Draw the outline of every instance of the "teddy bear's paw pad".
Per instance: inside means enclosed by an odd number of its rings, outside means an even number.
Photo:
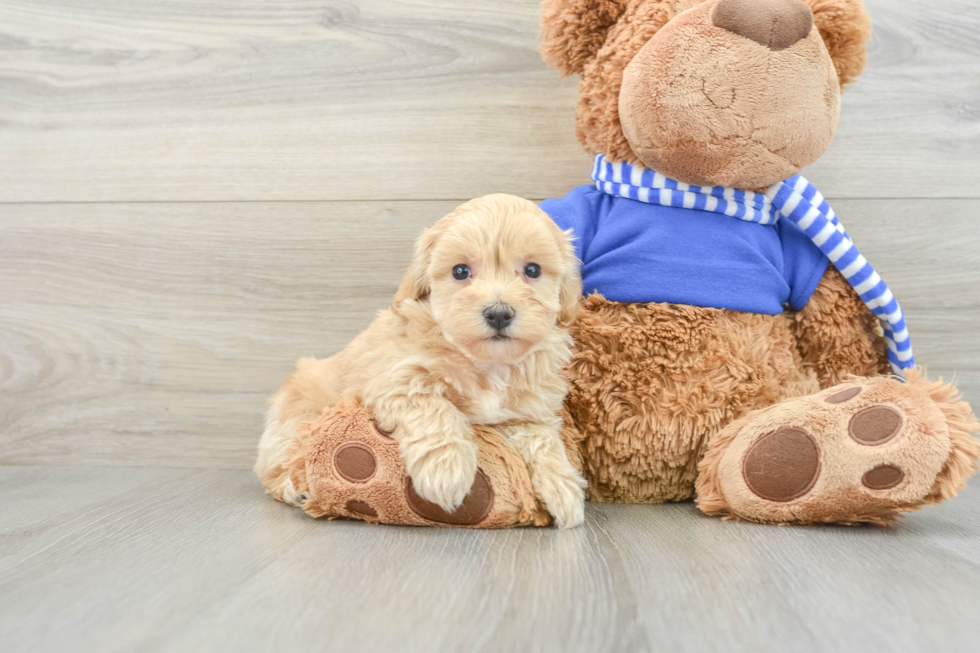
[[[783,427],[757,440],[747,452],[742,462],[743,477],[747,486],[755,495],[771,501],[784,502],[799,498],[809,492],[815,484],[820,472],[820,450],[814,438],[801,428]]]
[[[838,386],[812,396],[787,401],[759,412],[740,425],[718,464],[718,480],[731,514],[755,521],[786,523],[833,522],[888,522],[921,504],[932,490],[950,453],[951,442],[942,411],[924,390],[896,379],[868,379],[861,385]]]
[[[448,512],[436,504],[423,499],[416,491],[410,477],[406,478],[406,494],[408,505],[415,514],[425,519],[443,524],[456,525],[475,525],[484,521],[492,509],[494,496],[492,486],[486,474],[478,468],[477,473],[472,487],[460,506],[454,512]]]

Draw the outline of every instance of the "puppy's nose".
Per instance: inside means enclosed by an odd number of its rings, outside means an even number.
[[[483,312],[485,320],[490,327],[498,331],[505,329],[510,325],[514,318],[515,314],[514,310],[508,306],[495,305],[488,308]]]
[[[808,35],[813,24],[813,14],[809,6],[801,0],[721,0],[714,9],[713,20],[714,25],[748,38],[774,50],[781,50],[791,46]]]

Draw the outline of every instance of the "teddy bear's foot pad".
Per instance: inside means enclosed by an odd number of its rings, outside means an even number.
[[[713,439],[701,466],[697,485],[699,506],[708,514],[729,516],[767,523],[861,522],[888,524],[904,512],[949,498],[962,488],[980,456],[980,445],[971,435],[978,430],[976,419],[951,386],[926,381],[914,369],[906,382],[882,377],[857,379],[814,395],[790,400],[750,414],[726,427]]]
[[[494,430],[477,426],[473,433],[479,446],[477,474],[470,492],[456,511],[448,512],[418,495],[402,461],[396,441],[374,422],[371,411],[355,403],[345,403],[326,410],[318,420],[305,424],[293,445],[288,465],[291,481],[301,498],[301,507],[313,517],[347,518],[379,523],[426,526],[449,526],[479,528],[496,528],[549,524],[549,517],[535,498],[524,461]]]

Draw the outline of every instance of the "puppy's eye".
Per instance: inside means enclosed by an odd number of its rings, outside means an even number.
[[[524,269],[524,274],[529,278],[538,278],[541,274],[541,269],[539,265],[535,263],[531,263],[526,265]]]
[[[471,275],[471,270],[468,265],[463,264],[459,264],[454,267],[452,273],[454,279],[460,281],[468,279]]]

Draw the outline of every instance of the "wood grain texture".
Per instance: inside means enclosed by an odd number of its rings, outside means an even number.
[[[498,191],[533,197],[556,196],[585,181],[591,164],[572,136],[577,83],[545,68],[537,53],[538,0],[412,0],[247,0],[231,3],[208,0],[0,0],[0,201],[287,200],[462,199]],[[842,123],[831,150],[805,173],[829,197],[978,197],[980,193],[980,8],[976,0],[955,0],[928,7],[891,0],[867,0],[876,28],[867,73],[845,93]]]
[[[239,468],[251,466],[265,403],[300,356],[329,356],[343,347],[389,304],[418,233],[454,207],[453,202],[315,203],[274,203],[6,205],[0,227],[0,464],[185,466]],[[979,200],[848,200],[833,204],[861,250],[889,283],[906,310],[917,357],[935,376],[957,374],[960,387],[974,404],[980,404],[980,343],[974,327],[980,320],[980,230],[976,228]]]
[[[411,244],[420,232],[454,207],[454,203],[407,202],[392,204],[144,204],[7,206],[7,218],[0,222],[3,255],[0,259],[0,390],[0,460],[26,462],[40,457],[63,464],[101,463],[109,460],[150,465],[247,466],[257,443],[267,396],[278,387],[298,357],[332,355],[368,325],[377,311],[387,307],[410,258]]]
[[[941,651],[952,653],[975,651],[980,628],[980,486],[976,482],[955,500],[910,516],[891,529],[830,527],[784,528],[718,521],[699,515],[693,505],[627,506],[589,504],[585,527],[563,532],[547,529],[500,531],[440,530],[319,521],[263,496],[257,481],[245,470],[50,469],[0,467],[0,640],[6,653],[225,651],[240,653],[275,650],[359,653],[363,651],[554,651],[590,653],[656,651]]]
[[[389,304],[417,234],[464,199],[494,191],[549,198],[587,181],[590,162],[573,137],[576,82],[545,68],[536,51],[538,0],[0,0],[0,466],[0,498],[0,648],[6,653],[224,651],[560,651],[593,653],[647,651],[975,651],[980,635],[980,483],[954,500],[911,516],[893,528],[776,528],[709,520],[691,506],[589,506],[585,528],[559,533],[550,529],[482,532],[386,527],[316,520],[265,497],[250,468],[267,398],[300,356],[327,356],[341,348]],[[934,375],[955,373],[968,399],[980,406],[980,229],[980,2],[960,0],[933,5],[866,0],[876,24],[867,73],[846,92],[839,134],[826,156],[804,173],[829,197],[863,252],[888,281],[906,310],[918,359]]]

